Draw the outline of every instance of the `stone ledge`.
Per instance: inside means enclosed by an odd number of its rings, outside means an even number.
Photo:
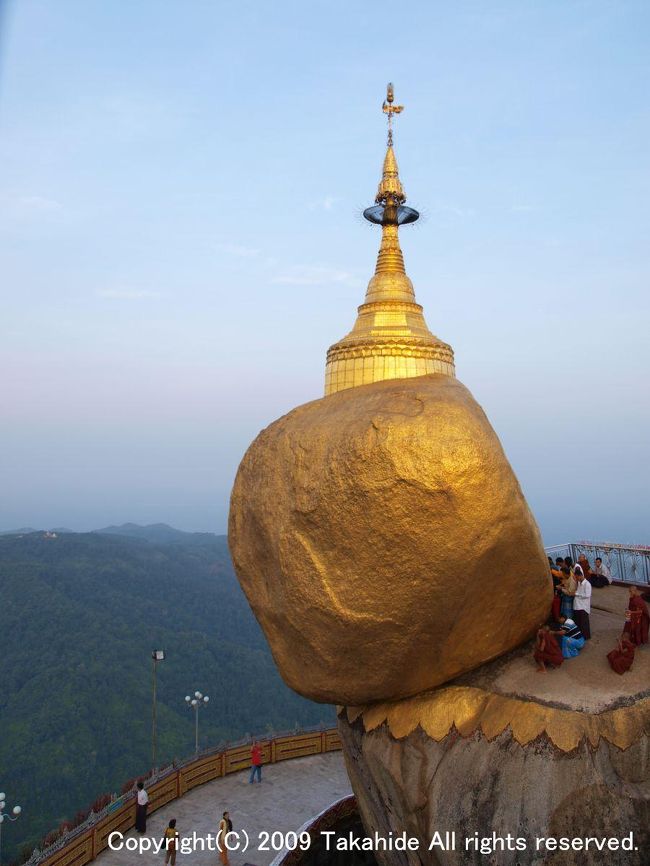
[[[585,739],[595,747],[601,738],[624,750],[645,735],[650,736],[650,645],[638,648],[632,670],[621,676],[611,670],[605,654],[614,647],[624,622],[625,597],[611,588],[605,590],[614,609],[621,607],[620,613],[592,608],[592,637],[577,658],[566,660],[559,669],[537,674],[532,659],[532,642],[443,686],[403,700],[346,708],[347,718],[351,723],[359,719],[367,732],[386,724],[393,738],[402,739],[419,727],[432,739],[440,741],[455,730],[465,738],[479,731],[490,740],[510,728],[513,738],[522,746],[540,737],[546,738],[562,751],[572,751]]]

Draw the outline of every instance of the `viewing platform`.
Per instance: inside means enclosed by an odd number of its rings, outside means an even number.
[[[249,783],[251,760],[251,740],[242,741],[223,750],[213,749],[183,762],[163,768],[144,781],[149,798],[147,833],[141,834],[135,832],[135,789],[113,797],[107,805],[43,850],[36,850],[24,866],[82,866],[98,860],[102,866],[131,866],[162,860],[164,856],[157,847],[170,820],[176,818],[179,837],[205,839],[192,851],[185,854],[179,846],[178,861],[197,865],[218,863],[219,852],[213,847],[223,812],[229,811],[234,831],[245,831],[251,841],[246,851],[231,851],[230,866],[267,866],[283,851],[286,832],[297,832],[302,825],[318,816],[339,800],[351,801],[351,788],[346,771],[337,728],[297,731],[259,740],[263,766],[261,783]],[[260,835],[264,830],[269,836],[267,850],[260,850]],[[347,814],[353,806],[349,805],[342,810]]]
[[[173,801],[158,810],[148,819],[146,836],[159,842],[170,819],[176,818],[179,835],[190,837],[194,831],[199,837],[216,836],[223,811],[229,811],[234,830],[246,830],[251,840],[251,847],[244,853],[233,851],[229,856],[231,866],[242,866],[247,863],[257,866],[268,866],[279,852],[275,850],[262,851],[258,849],[259,834],[263,831],[285,835],[288,831],[298,831],[301,825],[336,801],[352,793],[341,751],[336,751],[264,766],[262,783],[249,784],[249,770],[244,770],[199,786],[181,798]],[[141,866],[145,863],[162,861],[163,854],[105,850],[96,859],[97,866]],[[196,866],[216,866],[219,852],[206,850],[177,855],[177,864],[186,863]],[[133,830],[129,830],[125,838],[143,838]]]

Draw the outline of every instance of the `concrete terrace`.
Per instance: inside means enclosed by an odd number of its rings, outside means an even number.
[[[650,695],[650,644],[637,649],[632,669],[621,676],[612,671],[607,660],[607,653],[615,647],[625,622],[625,611],[629,598],[628,588],[611,586],[593,590],[590,621],[592,636],[577,658],[566,660],[560,668],[542,675],[536,674],[532,656],[532,643],[494,661],[460,678],[455,682],[489,689],[499,694],[585,712],[599,713]]]
[[[216,834],[223,810],[229,811],[234,830],[246,830],[252,841],[250,849],[244,853],[232,852],[229,856],[231,866],[242,866],[247,863],[257,866],[268,866],[278,852],[257,850],[256,840],[261,831],[297,831],[302,824],[335,801],[352,793],[341,751],[323,754],[281,762],[263,767],[263,783],[248,784],[249,771],[232,774],[200,786],[156,811],[148,820],[146,837],[159,841],[170,819],[177,818],[177,829],[181,836],[191,836],[193,832],[202,837]],[[100,866],[143,866],[163,863],[163,854],[107,850],[94,861]],[[206,850],[177,855],[177,865],[218,866],[219,852]],[[125,838],[142,838],[134,831],[129,831]]]

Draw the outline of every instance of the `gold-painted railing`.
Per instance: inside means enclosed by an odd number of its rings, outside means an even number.
[[[108,837],[114,830],[125,833],[134,827],[135,817],[135,796],[133,792],[117,799],[107,807],[94,824],[71,831],[65,843],[52,845],[55,851],[44,850],[28,860],[30,866],[84,866],[96,858],[108,845]],[[172,767],[147,789],[149,797],[149,814],[196,787],[205,783],[250,767],[250,742],[198,758],[180,767]],[[306,732],[259,739],[264,764],[340,750],[341,745],[337,729],[331,728],[320,731]]]

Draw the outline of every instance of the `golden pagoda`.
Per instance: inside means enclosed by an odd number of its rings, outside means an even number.
[[[406,272],[398,235],[399,226],[417,221],[419,214],[415,209],[405,206],[406,197],[401,183],[393,146],[392,125],[393,115],[403,112],[403,106],[394,104],[393,86],[389,83],[383,108],[388,120],[388,140],[382,175],[374,205],[364,210],[364,217],[371,222],[382,226],[382,237],[374,275],[369,282],[364,302],[358,309],[358,317],[351,332],[329,348],[327,355],[325,385],[325,396],[341,390],[388,379],[410,378],[435,373],[455,376],[453,349],[432,334],[425,321],[422,307],[416,301],[412,283]]]
[[[551,608],[552,584],[539,531],[500,443],[483,410],[455,374],[452,349],[429,331],[405,270],[398,238],[399,226],[415,221],[420,214],[406,205],[393,148],[391,120],[399,112],[390,84],[383,110],[389,115],[388,145],[376,201],[363,215],[383,229],[377,265],[352,332],[328,350],[326,395],[295,408],[263,429],[242,458],[232,491],[229,520],[229,543],[235,571],[271,646],[279,670],[288,685],[311,700],[355,707],[405,699],[435,688],[521,645],[537,632]],[[458,575],[462,575],[463,595],[459,603]],[[526,579],[522,581],[522,562],[526,562]],[[511,616],[514,597],[518,615]]]

